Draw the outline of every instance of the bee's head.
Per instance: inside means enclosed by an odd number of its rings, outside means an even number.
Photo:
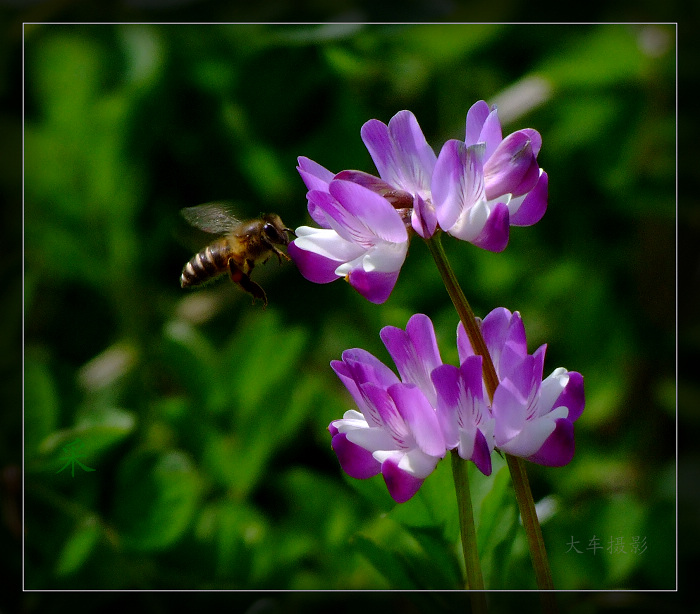
[[[280,217],[276,214],[267,214],[263,216],[264,223],[263,230],[264,235],[272,244],[281,245],[288,245],[290,241],[289,234],[296,236],[293,230],[285,226]]]

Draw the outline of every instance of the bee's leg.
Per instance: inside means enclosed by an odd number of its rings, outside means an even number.
[[[277,256],[278,257],[278,261],[281,265],[282,261],[282,258],[287,259],[285,260],[289,261],[292,259],[284,252],[283,252],[273,245],[272,248],[274,252]]]
[[[249,276],[242,271],[231,259],[229,262],[230,276],[233,282],[237,283],[244,290],[248,293],[253,296],[253,302],[254,304],[256,299],[261,300],[263,304],[264,309],[267,305],[268,301],[267,300],[266,294],[261,286],[255,282],[251,280]]]

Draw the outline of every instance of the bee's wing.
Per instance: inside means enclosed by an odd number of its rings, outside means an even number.
[[[185,208],[181,210],[181,214],[189,224],[206,232],[220,234],[232,231],[236,227],[240,226],[241,222],[232,212],[232,207],[230,203],[216,202]]]

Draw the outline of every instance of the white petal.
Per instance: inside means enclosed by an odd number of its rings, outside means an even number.
[[[480,200],[471,208],[463,212],[453,227],[448,230],[449,234],[461,240],[470,241],[476,238],[481,232],[488,218],[490,211],[486,200]]]
[[[539,416],[547,414],[552,410],[556,401],[568,382],[569,377],[566,369],[559,367],[543,381],[540,388],[535,415]],[[568,413],[564,417],[568,415]]]
[[[347,439],[353,443],[371,452],[382,451],[396,451],[396,446],[395,442],[388,431],[382,428],[368,428],[343,431],[339,428],[339,432],[346,432]]]
[[[435,469],[440,457],[427,455],[420,450],[416,448],[406,453],[399,462],[398,468],[418,478],[425,478]]]
[[[528,421],[520,432],[509,441],[500,443],[496,440],[496,445],[505,452],[521,457],[526,457],[530,456],[539,450],[547,438],[555,429],[556,425],[554,420],[547,418],[542,418]]]
[[[400,270],[406,256],[408,245],[407,243],[395,243],[381,242],[372,248],[341,265],[336,269],[335,273],[340,276],[346,276],[350,271],[361,269],[367,272],[395,272]]]
[[[331,229],[321,229],[303,226],[296,229],[296,233],[297,237],[294,242],[300,249],[312,252],[329,259],[345,262],[356,258],[362,254],[364,250],[361,246],[347,241],[340,237],[337,232]]]

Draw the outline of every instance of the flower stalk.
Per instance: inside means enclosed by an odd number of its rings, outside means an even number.
[[[538,586],[541,591],[553,591],[554,587],[540,527],[535,508],[523,459],[509,454],[505,454],[511,476],[520,513],[525,531]],[[541,592],[540,597],[544,611],[548,614],[554,614],[558,611],[554,592]]]
[[[499,380],[474,314],[460,286],[441,243],[440,231],[426,241],[450,297],[468,336],[475,353],[483,357],[483,376],[487,392],[492,402]],[[512,480],[520,513],[526,533],[528,545],[536,576],[538,588],[543,591],[550,591],[554,588],[541,530],[523,460],[509,454],[505,454]],[[477,546],[464,544],[465,540],[475,540],[472,515],[471,528],[466,528],[462,523],[462,507],[468,507],[471,514],[471,503],[466,504],[461,500],[470,498],[468,488],[457,486],[457,474],[455,474],[460,511],[460,522],[465,559],[467,550]],[[557,612],[553,593],[542,593],[542,600],[545,611],[549,613]],[[474,579],[468,577],[469,587],[473,586]],[[453,471],[455,465],[453,457]],[[470,570],[467,565],[468,575]],[[478,571],[478,559],[476,565]]]
[[[472,310],[459,284],[442,245],[440,232],[436,232],[430,239],[426,241],[437,267],[441,277],[476,354],[483,357],[483,373],[487,391],[491,402],[498,384],[498,379],[490,356]]]
[[[481,591],[472,593],[471,598],[472,608],[475,613],[483,613],[487,611],[483,579],[478,555],[475,528],[468,479],[467,462],[459,456],[457,449],[452,449],[451,454],[452,468],[457,497],[459,516],[460,530],[462,537],[462,545],[466,570],[466,590]]]

